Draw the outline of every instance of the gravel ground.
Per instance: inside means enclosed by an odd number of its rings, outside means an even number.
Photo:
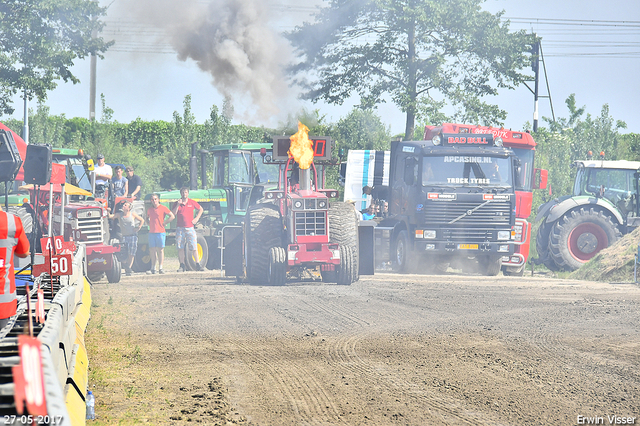
[[[343,425],[577,425],[582,417],[602,417],[602,424],[609,424],[608,416],[635,417],[635,424],[640,424],[640,288],[634,284],[611,284],[546,278],[494,277],[448,274],[438,276],[382,274],[364,278],[350,286],[329,285],[317,281],[289,282],[283,287],[254,286],[220,278],[219,271],[177,273],[175,260],[167,260],[166,275],[133,275],[116,284],[100,282],[93,285],[94,308],[86,337],[90,363],[90,386],[96,395],[98,424],[129,424],[147,422],[152,424]]]

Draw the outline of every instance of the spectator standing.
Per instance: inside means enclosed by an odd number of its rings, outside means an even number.
[[[172,209],[173,214],[177,217],[176,238],[176,243],[178,250],[180,265],[178,272],[183,272],[186,270],[185,261],[186,260],[183,248],[187,247],[192,257],[197,260],[196,265],[196,270],[201,270],[199,263],[199,258],[197,250],[197,235],[195,231],[194,226],[199,220],[203,212],[203,208],[195,201],[189,198],[189,189],[183,186],[180,190],[181,198],[173,204]],[[194,210],[198,211],[194,218]]]
[[[165,226],[175,218],[174,214],[165,206],[159,203],[159,194],[153,194],[151,198],[152,206],[147,211],[147,215],[149,223],[149,247],[151,259],[151,270],[146,272],[149,274],[155,274],[155,265],[158,264],[158,273],[163,274],[164,249],[166,240],[166,231]]]
[[[132,166],[126,166],[126,172],[128,183],[128,191],[127,196],[132,197],[136,200],[140,199],[141,193],[141,188],[142,182],[139,176],[134,174],[134,170]]]
[[[109,181],[113,175],[113,171],[110,165],[105,164],[105,156],[101,153],[97,155],[98,165],[94,167],[95,179],[95,192],[97,197],[104,197],[105,192],[107,185]]]
[[[138,232],[141,228],[144,222],[144,219],[131,210],[133,204],[129,201],[125,201],[122,206],[122,210],[114,214],[109,214],[109,218],[116,218],[119,223],[128,257],[125,266],[125,272],[127,276],[132,276],[132,265],[137,251],[138,237]],[[163,273],[161,266],[160,268],[160,273]]]
[[[17,305],[14,264],[13,263],[13,254],[24,259],[30,255],[29,251],[30,247],[20,218],[10,213],[5,213],[0,206],[0,329],[4,328],[8,323],[10,318],[16,314],[17,309]]]
[[[115,176],[112,180],[113,187],[116,197],[124,197],[128,192],[128,179],[123,176],[123,170],[122,166],[115,166]]]

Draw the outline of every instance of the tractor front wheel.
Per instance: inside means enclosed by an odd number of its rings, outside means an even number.
[[[592,258],[603,249],[614,243],[621,237],[621,233],[610,217],[601,211],[592,208],[588,210],[583,207],[566,213],[561,219],[557,221],[550,236],[550,254],[557,265],[563,270],[572,271],[577,269]]]

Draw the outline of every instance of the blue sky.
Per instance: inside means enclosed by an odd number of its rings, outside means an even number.
[[[525,29],[541,36],[550,93],[556,117],[568,117],[568,112],[564,102],[571,93],[575,93],[578,106],[585,106],[592,116],[599,116],[603,104],[608,104],[612,118],[627,122],[627,132],[640,133],[640,122],[637,100],[640,89],[640,3],[636,0],[540,0],[532,1],[510,0],[487,0],[482,7],[492,12],[505,10],[504,16],[512,19],[511,29]],[[131,9],[131,0],[111,0],[101,2],[109,7],[105,38],[114,38],[118,43],[97,63],[97,116],[101,113],[99,97],[103,92],[107,105],[115,111],[114,119],[120,122],[129,122],[139,117],[144,120],[171,120],[174,111],[181,112],[184,95],[191,95],[193,112],[199,124],[205,121],[213,104],[221,107],[224,90],[233,94],[236,114],[235,123],[274,126],[302,108],[317,109],[332,122],[347,114],[357,99],[340,106],[302,102],[295,99],[295,94],[279,88],[273,81],[265,87],[234,86],[234,81],[228,82],[225,89],[213,86],[211,74],[201,70],[193,59],[180,60],[162,30],[138,19]],[[64,114],[68,117],[89,117],[89,60],[77,62],[74,71],[81,80],[81,84],[62,83],[50,94],[46,103],[54,114]],[[279,31],[290,30],[295,25],[309,19],[309,15],[321,0],[272,0],[269,7],[257,17]],[[506,127],[520,130],[533,116],[533,95],[525,86],[512,91],[504,91],[493,101],[508,111]],[[380,105],[378,113],[395,134],[404,131],[404,115],[392,104]],[[280,113],[261,114],[255,107],[257,97],[273,101],[280,108]],[[205,0],[145,0],[154,3],[207,5]],[[248,82],[258,80],[270,69],[269,56],[265,54],[263,67],[256,76],[248,76]],[[539,101],[540,116],[551,117],[550,100],[543,98]],[[22,118],[22,101],[16,98],[14,117]],[[273,50],[274,62],[282,63],[287,53]],[[548,95],[543,74],[539,94]],[[135,5],[145,5],[145,1],[136,0]],[[236,0],[250,5],[253,0]],[[247,95],[245,89],[253,91],[254,97]]]

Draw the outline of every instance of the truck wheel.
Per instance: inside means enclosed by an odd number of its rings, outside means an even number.
[[[332,202],[328,210],[329,234],[329,242],[351,247],[353,255],[353,270],[354,274],[353,281],[359,281],[359,254],[358,225],[359,221],[354,208],[351,204],[343,202]]]
[[[395,254],[393,258],[392,267],[395,272],[406,273],[408,269],[409,247],[409,240],[407,232],[403,230],[399,232],[394,244],[393,254],[394,252]]]
[[[16,206],[8,208],[7,212],[15,215],[20,218],[23,226],[23,228],[26,234],[30,234],[33,230],[33,219],[32,215],[28,212],[26,208],[22,207],[14,207]]]
[[[523,276],[524,274],[526,264],[516,269],[515,267],[504,266],[502,269],[504,277],[505,276]]]
[[[348,246],[339,246],[340,256],[340,268],[337,274],[337,285],[350,285],[354,280],[354,273],[353,268],[355,267],[354,262],[354,254],[352,248]]]
[[[621,237],[621,233],[610,217],[600,210],[580,208],[579,210],[573,210],[565,214],[561,219],[557,221],[550,236],[550,253],[557,265],[564,270],[572,271],[577,269],[593,257],[603,249],[613,244]]]
[[[213,237],[206,238],[206,242],[207,240],[209,254],[206,266],[209,270],[217,270],[221,269],[221,251],[219,247],[218,248],[217,238]]]
[[[100,272],[88,272],[87,274],[87,278],[88,278],[90,282],[94,283],[99,281],[102,280],[105,274],[103,271],[98,271]]]
[[[105,272],[109,283],[117,283],[120,281],[122,273],[122,268],[121,263],[115,255],[112,258],[112,267],[109,271]]]
[[[557,271],[560,269],[553,259],[554,258],[550,255],[549,244],[550,234],[553,228],[554,223],[549,223],[543,222],[538,229],[536,236],[536,249],[538,256],[539,262],[540,262],[551,271]]]
[[[269,262],[268,277],[269,285],[278,286],[285,285],[287,268],[286,259],[286,254],[284,248],[280,247],[272,247],[269,251]]]
[[[497,276],[501,270],[502,264],[502,257],[488,257],[483,259],[479,259],[479,263],[481,270],[482,274],[488,276]]]
[[[197,241],[196,250],[199,258],[199,262],[196,262],[191,253],[187,248],[187,245],[185,245],[185,264],[188,270],[197,270],[196,265],[199,263],[200,269],[203,270],[208,262],[209,254],[208,245],[205,237],[201,235],[197,235]]]
[[[253,284],[258,284],[263,283],[268,279],[269,251],[272,247],[281,246],[282,242],[282,232],[283,228],[281,216],[277,207],[269,204],[259,204],[248,209],[245,219],[245,224],[246,230],[245,235],[246,265],[248,280]]]
[[[151,269],[151,261],[150,250],[148,244],[143,244],[138,246],[132,267],[133,271],[138,272],[145,272]]]

